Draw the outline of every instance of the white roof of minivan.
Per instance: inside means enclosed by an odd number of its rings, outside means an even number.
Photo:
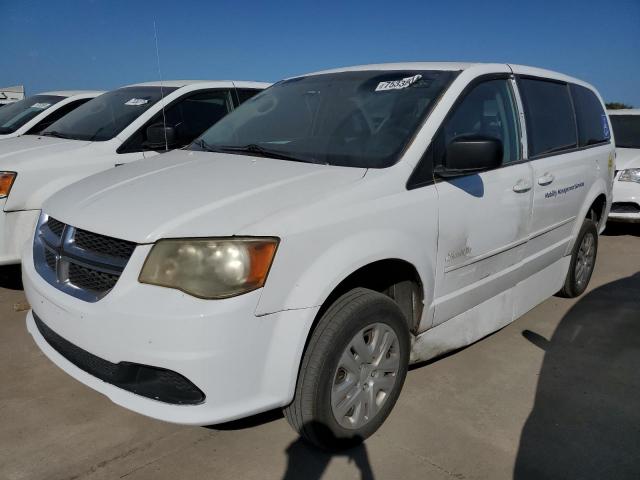
[[[91,95],[96,96],[104,93],[104,91],[88,90],[63,90],[59,91],[54,91],[42,92],[37,95],[54,95],[58,96],[69,97],[77,95]]]
[[[270,85],[270,83],[249,81],[225,80],[163,80],[162,82],[156,81],[145,82],[128,85],[124,87],[145,86],[153,86],[174,87],[178,88],[193,84],[204,83],[231,82],[237,85],[250,87],[253,86],[260,88],[265,88]]]
[[[457,71],[466,70],[474,67],[492,65],[508,66],[515,73],[525,75],[530,75],[559,80],[584,85],[593,88],[590,84],[579,79],[557,72],[540,68],[515,64],[484,62],[404,62],[400,63],[389,63],[362,65],[332,69],[310,73],[303,76],[351,71],[378,70],[434,70]]]
[[[610,115],[640,115],[640,108],[631,108],[629,109],[623,109],[607,110],[607,114]]]

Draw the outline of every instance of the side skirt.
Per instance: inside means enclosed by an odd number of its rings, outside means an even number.
[[[467,346],[502,328],[521,316],[559,291],[563,285],[570,263],[570,256],[566,256],[505,291],[462,313],[414,337],[410,359],[410,363],[415,363],[431,359],[456,349]]]

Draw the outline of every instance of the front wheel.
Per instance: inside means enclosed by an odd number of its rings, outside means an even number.
[[[582,294],[586,289],[591,278],[595,265],[598,246],[598,233],[596,225],[593,220],[586,218],[580,230],[573,249],[569,270],[566,277],[564,286],[558,295],[567,298],[573,298]]]
[[[350,447],[362,441],[371,435],[379,428],[391,411],[398,397],[407,373],[410,344],[407,322],[396,303],[386,296],[377,292],[361,288],[356,288],[343,295],[328,308],[315,329],[304,355],[293,402],[285,410],[285,416],[294,429],[306,440],[324,449],[337,450]]]

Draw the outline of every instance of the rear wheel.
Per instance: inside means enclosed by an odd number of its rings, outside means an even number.
[[[570,267],[563,287],[558,296],[569,298],[573,298],[582,294],[586,289],[591,278],[594,269],[598,246],[598,233],[596,225],[591,219],[586,218],[579,232],[571,257]]]
[[[396,303],[389,298],[377,292],[361,288],[357,288],[343,295],[326,311],[314,331],[304,356],[298,379],[294,400],[285,410],[285,415],[292,427],[306,440],[324,449],[335,450],[349,447],[361,442],[375,432],[390,413],[398,397],[407,373],[410,343],[406,320]]]

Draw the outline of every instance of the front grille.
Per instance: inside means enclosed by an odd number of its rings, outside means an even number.
[[[45,260],[47,264],[47,265],[51,270],[55,270],[56,268],[56,254],[51,251],[47,249],[45,252]]]
[[[43,215],[38,225],[33,246],[35,267],[38,272],[48,283],[69,294],[86,301],[93,302],[100,300],[114,288],[136,246],[133,242],[122,240],[76,228],[65,224],[53,218]]]
[[[613,213],[640,213],[640,205],[632,202],[615,202],[612,204],[611,211]]]
[[[131,255],[136,245],[135,243],[117,239],[79,229],[77,229],[75,236],[75,245],[82,249],[104,255],[111,255],[120,258],[128,259]]]
[[[115,285],[120,275],[116,275],[102,272],[73,263],[69,264],[69,272],[68,277],[70,283],[85,289],[95,292],[105,292],[111,290]]]
[[[196,405],[202,403],[205,399],[205,395],[199,388],[186,378],[178,373],[170,370],[129,362],[112,363],[88,352],[70,342],[59,335],[46,325],[34,312],[33,314],[35,323],[40,333],[49,345],[67,360],[82,370],[103,381],[133,393],[167,403],[183,405]]]
[[[49,218],[47,222],[47,227],[52,233],[58,237],[61,237],[65,224],[53,218]]]

